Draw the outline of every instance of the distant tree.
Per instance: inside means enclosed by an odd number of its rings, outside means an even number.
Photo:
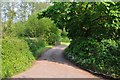
[[[49,6],[49,3],[33,2],[35,3],[31,2],[8,2],[4,3],[4,1],[1,6],[2,14],[3,29],[3,35],[5,33],[10,34],[12,29],[11,28],[12,24],[13,26],[15,22],[16,23],[20,21],[23,22],[27,21],[29,16],[36,12],[37,11],[42,10],[48,7],[46,6]]]
[[[10,2],[11,3],[5,2],[7,3],[2,3],[2,5],[1,5],[3,13],[2,16],[4,19],[1,20],[7,21],[3,23],[4,27],[3,25],[3,32],[5,32],[10,28],[13,23],[13,20],[16,14],[16,12],[14,10],[15,6],[14,8],[14,3]],[[6,12],[4,12],[4,11],[5,11]],[[4,17],[3,15],[4,14]],[[5,23],[5,24],[4,25],[4,23]]]

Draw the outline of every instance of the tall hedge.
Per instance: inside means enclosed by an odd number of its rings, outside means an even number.
[[[78,41],[72,41],[70,45],[65,51],[65,56],[76,64],[77,64],[81,67],[85,69],[92,70],[94,72],[100,73],[101,74],[105,74],[116,78],[120,77],[120,46],[116,41],[112,40],[108,39],[110,40],[103,40],[100,42],[98,42],[98,41],[94,39],[87,39],[89,40],[82,39],[78,40],[80,41],[76,40]]]
[[[32,54],[29,49],[29,47],[26,41],[21,39],[8,37],[3,39],[2,40],[2,54],[1,52],[2,56],[2,78],[7,77],[9,77],[16,74],[17,73],[18,73],[24,70],[29,67],[30,67],[30,66],[32,63],[34,59],[33,55]]]

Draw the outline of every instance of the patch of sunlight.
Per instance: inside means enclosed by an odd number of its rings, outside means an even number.
[[[50,45],[49,45],[44,47],[51,48],[54,46]]]
[[[61,44],[68,45],[71,43],[69,42],[61,42]]]

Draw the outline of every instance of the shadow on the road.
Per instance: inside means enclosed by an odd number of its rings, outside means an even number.
[[[52,62],[57,62],[55,63],[63,64],[71,66],[75,68],[84,70],[88,72],[101,78],[101,80],[108,79],[114,80],[112,79],[115,79],[108,76],[97,73],[95,73],[86,69],[78,67],[76,65],[64,58],[64,49],[68,47],[65,45],[59,45],[61,46],[52,47],[54,48],[50,49],[41,56],[38,60],[39,61],[43,61],[44,60]],[[118,80],[118,79],[117,78],[117,80]]]
[[[51,49],[50,49],[43,54],[38,60],[38,61],[47,60],[45,61],[55,62],[60,64],[64,64],[78,68],[76,67],[78,66],[76,66],[69,61],[64,58],[64,49],[68,47],[67,45],[58,45],[60,46],[56,46]]]

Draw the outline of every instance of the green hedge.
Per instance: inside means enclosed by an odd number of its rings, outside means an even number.
[[[33,38],[38,37],[40,37],[42,40],[47,41],[45,42],[51,45],[53,45],[55,42],[60,41],[61,35],[60,37],[61,31],[62,30],[59,30],[51,19],[47,18],[43,18],[39,20],[37,18],[37,14],[36,13],[32,15],[28,18],[28,22],[27,20],[24,25],[26,26],[24,26],[25,28],[26,29],[22,28],[20,28],[25,30],[22,32],[21,31],[21,36],[23,32],[24,32],[24,36]],[[22,25],[21,27],[23,27]]]
[[[65,51],[65,55],[66,57],[74,62],[80,66],[90,70],[104,74],[109,75],[113,77],[120,77],[120,44],[113,40],[107,39],[109,40],[103,40],[100,42],[96,41],[98,40],[90,39],[79,39],[81,40],[76,40],[72,41],[70,45]]]
[[[37,59],[40,54],[41,54],[40,51],[45,48],[46,44],[47,45],[45,41],[39,38],[29,38],[25,39],[29,46],[30,50],[35,58]]]
[[[2,78],[7,77],[11,77],[9,76],[15,75],[15,74],[25,70],[26,69],[31,65],[34,59],[33,55],[32,54],[29,49],[29,47],[26,41],[21,39],[16,38],[12,38],[8,37],[9,38],[4,38],[2,41]]]
[[[70,42],[70,39],[67,37],[61,37],[61,42]]]

